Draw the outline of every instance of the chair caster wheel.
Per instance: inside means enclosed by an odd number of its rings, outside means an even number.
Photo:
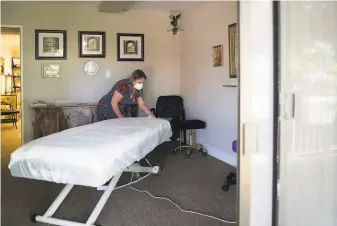
[[[189,158],[190,156],[190,154],[185,154],[185,158]]]
[[[34,223],[38,222],[36,220],[36,216],[38,216],[38,214],[35,214],[31,216],[31,221]]]
[[[207,152],[202,152],[202,155],[205,156],[207,155]]]
[[[174,155],[177,154],[177,151],[173,150],[175,151],[172,151],[173,156]]]

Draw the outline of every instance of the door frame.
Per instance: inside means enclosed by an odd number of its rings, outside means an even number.
[[[276,226],[278,225],[278,179],[279,139],[279,105],[279,72],[280,74],[279,65],[279,36],[280,32],[279,19],[279,2],[275,1],[271,2],[267,1],[266,4],[271,4],[271,16],[267,16],[272,20],[271,36],[272,40],[272,45],[271,50],[273,51],[272,67],[272,75],[273,79],[272,88],[272,97],[273,101],[272,106],[272,115],[271,119],[272,129],[272,157],[271,159],[272,165],[271,191],[270,198],[271,196],[271,204],[272,208],[271,212],[265,214],[271,214],[270,219],[271,221],[269,225]],[[238,45],[238,85],[238,129],[237,135],[238,139],[237,146],[237,188],[236,186],[237,194],[237,221],[238,226],[249,226],[247,225],[242,225],[243,222],[250,222],[251,213],[251,209],[249,206],[249,213],[240,213],[240,203],[242,204],[240,200],[242,189],[240,189],[241,179],[240,178],[242,167],[247,167],[243,161],[241,161],[241,146],[243,130],[241,124],[242,124],[241,111],[241,99],[242,95],[241,80],[241,60],[242,58],[240,49],[242,44],[239,40]],[[241,4],[245,4],[238,1],[237,4],[237,17],[238,39],[241,40],[240,26],[241,22],[240,18],[244,15],[241,11]],[[251,11],[248,13],[253,14],[257,12]],[[248,195],[250,200],[251,195],[250,192]]]
[[[238,103],[237,107],[238,111],[237,124],[237,142],[236,146],[237,152],[236,150],[237,158],[236,179],[236,209],[236,221],[238,226],[240,226],[240,162],[241,136],[240,138],[241,132],[240,130],[241,126],[240,127],[241,119],[241,106],[240,102],[241,86],[240,66],[241,68],[240,59],[240,41],[238,41],[237,45],[238,47],[238,66],[237,71],[238,77],[237,75],[238,85]],[[240,1],[237,1],[236,5],[237,17],[237,30],[238,34],[237,36],[238,40],[240,40],[240,36],[241,36],[240,31]]]
[[[273,123],[273,163],[272,186],[272,222],[271,226],[278,226],[278,191],[279,169],[279,164],[280,138],[280,126],[279,122],[280,112],[280,54],[280,1],[273,1],[272,5],[273,29],[273,87]]]
[[[20,77],[21,75],[20,81],[21,79],[20,86],[20,96],[21,110],[20,108],[21,116],[21,123],[20,121],[21,127],[21,146],[24,142],[24,105],[23,101],[24,93],[23,83],[24,77],[23,70],[24,66],[23,57],[23,26],[21,25],[11,25],[1,24],[1,28],[4,27],[12,28],[16,28],[20,29]]]

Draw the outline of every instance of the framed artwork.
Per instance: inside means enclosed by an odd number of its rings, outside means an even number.
[[[56,63],[48,63],[46,64],[42,64],[42,78],[59,78],[61,74],[61,65]]]
[[[213,46],[213,52],[212,50],[213,60],[213,67],[223,66],[223,45],[216,45],[218,46]]]
[[[93,31],[79,31],[78,33],[79,45],[79,57],[82,58],[105,58],[106,56],[106,34],[105,32]]]
[[[1,102],[3,102],[10,103],[13,107],[14,110],[17,110],[17,95],[9,94],[4,94],[6,95],[1,95]]]
[[[67,58],[67,32],[64,30],[46,30],[36,29],[35,32],[35,59],[38,60],[52,60],[57,59],[61,60]]]
[[[229,48],[229,74],[230,78],[237,78],[238,64],[238,40],[237,25],[235,22],[234,24],[230,24],[228,27]]]
[[[120,61],[144,61],[144,34],[132,34],[118,33],[117,36],[117,60]]]

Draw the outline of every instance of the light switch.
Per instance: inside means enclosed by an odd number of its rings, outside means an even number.
[[[106,72],[106,79],[110,79],[111,77],[111,72],[112,71],[108,70]]]

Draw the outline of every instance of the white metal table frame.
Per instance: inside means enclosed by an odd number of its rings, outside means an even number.
[[[94,224],[115,187],[123,172],[143,173],[147,173],[158,174],[160,169],[160,166],[148,167],[144,167],[137,164],[133,164],[125,169],[124,171],[119,173],[113,177],[107,186],[105,187],[104,192],[87,221],[86,223],[82,223],[66,220],[56,218],[52,217],[61,204],[74,186],[73,184],[67,184],[60,193],[48,209],[42,216],[40,215],[35,216],[34,219],[36,222],[40,222],[54,225],[63,226],[99,226]]]

